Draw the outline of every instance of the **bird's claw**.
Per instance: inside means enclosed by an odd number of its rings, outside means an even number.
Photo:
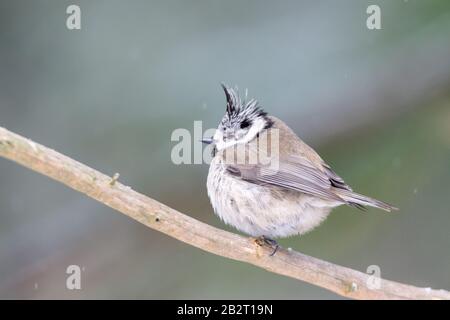
[[[279,248],[280,247],[276,240],[271,239],[265,236],[261,236],[255,239],[255,243],[260,246],[264,246],[266,245],[272,248],[273,250],[273,252],[268,256],[272,256],[275,255],[275,254]]]

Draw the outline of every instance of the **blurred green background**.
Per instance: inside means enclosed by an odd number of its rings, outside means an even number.
[[[355,190],[400,206],[399,213],[387,214],[371,208],[366,214],[345,206],[334,211],[325,223],[307,235],[280,240],[281,245],[364,272],[369,265],[378,265],[384,278],[421,286],[450,289],[450,206],[450,2],[445,0],[371,1],[219,1],[215,0],[123,1],[46,1],[0,0],[0,125],[42,143],[106,173],[121,172],[120,181],[201,221],[230,230],[214,216],[206,194],[207,165],[174,165],[170,159],[172,130],[179,128],[193,129],[194,120],[203,120],[203,129],[216,127],[225,110],[225,100],[219,84],[223,82],[249,89],[249,95],[258,99],[266,111],[285,120],[307,143],[313,146]],[[244,264],[208,254],[152,230],[57,183],[0,158],[0,298],[285,298],[289,299],[340,298],[330,292]],[[71,4],[81,5],[82,30],[70,32],[66,27],[66,7]],[[66,290],[66,268],[73,263],[82,267],[82,290]],[[366,29],[366,8],[370,3],[381,6],[382,30]]]

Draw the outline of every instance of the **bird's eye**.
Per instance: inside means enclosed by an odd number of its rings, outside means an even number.
[[[251,121],[245,120],[241,122],[240,127],[242,129],[249,127],[251,123],[249,122]]]

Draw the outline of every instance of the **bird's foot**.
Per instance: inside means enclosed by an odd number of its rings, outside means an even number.
[[[260,246],[266,246],[266,245],[272,248],[273,250],[273,252],[269,255],[271,256],[275,255],[275,254],[279,248],[280,247],[277,241],[269,238],[265,236],[260,236],[255,239],[255,243]]]

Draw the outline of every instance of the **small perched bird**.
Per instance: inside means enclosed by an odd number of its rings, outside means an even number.
[[[273,255],[279,247],[274,238],[303,234],[318,226],[328,215],[333,208],[344,204],[365,210],[365,206],[375,207],[389,212],[398,209],[386,203],[354,192],[311,147],[305,143],[280,119],[270,116],[259,107],[257,100],[242,101],[237,92],[222,84],[226,97],[226,112],[212,138],[203,139],[203,143],[214,143],[213,156],[210,166],[207,181],[207,192],[215,212],[224,222],[251,236],[255,237],[260,244],[266,243],[274,247]],[[264,152],[267,161],[262,162],[258,157]],[[252,154],[256,160],[250,162]],[[264,150],[263,141],[267,146]]]

